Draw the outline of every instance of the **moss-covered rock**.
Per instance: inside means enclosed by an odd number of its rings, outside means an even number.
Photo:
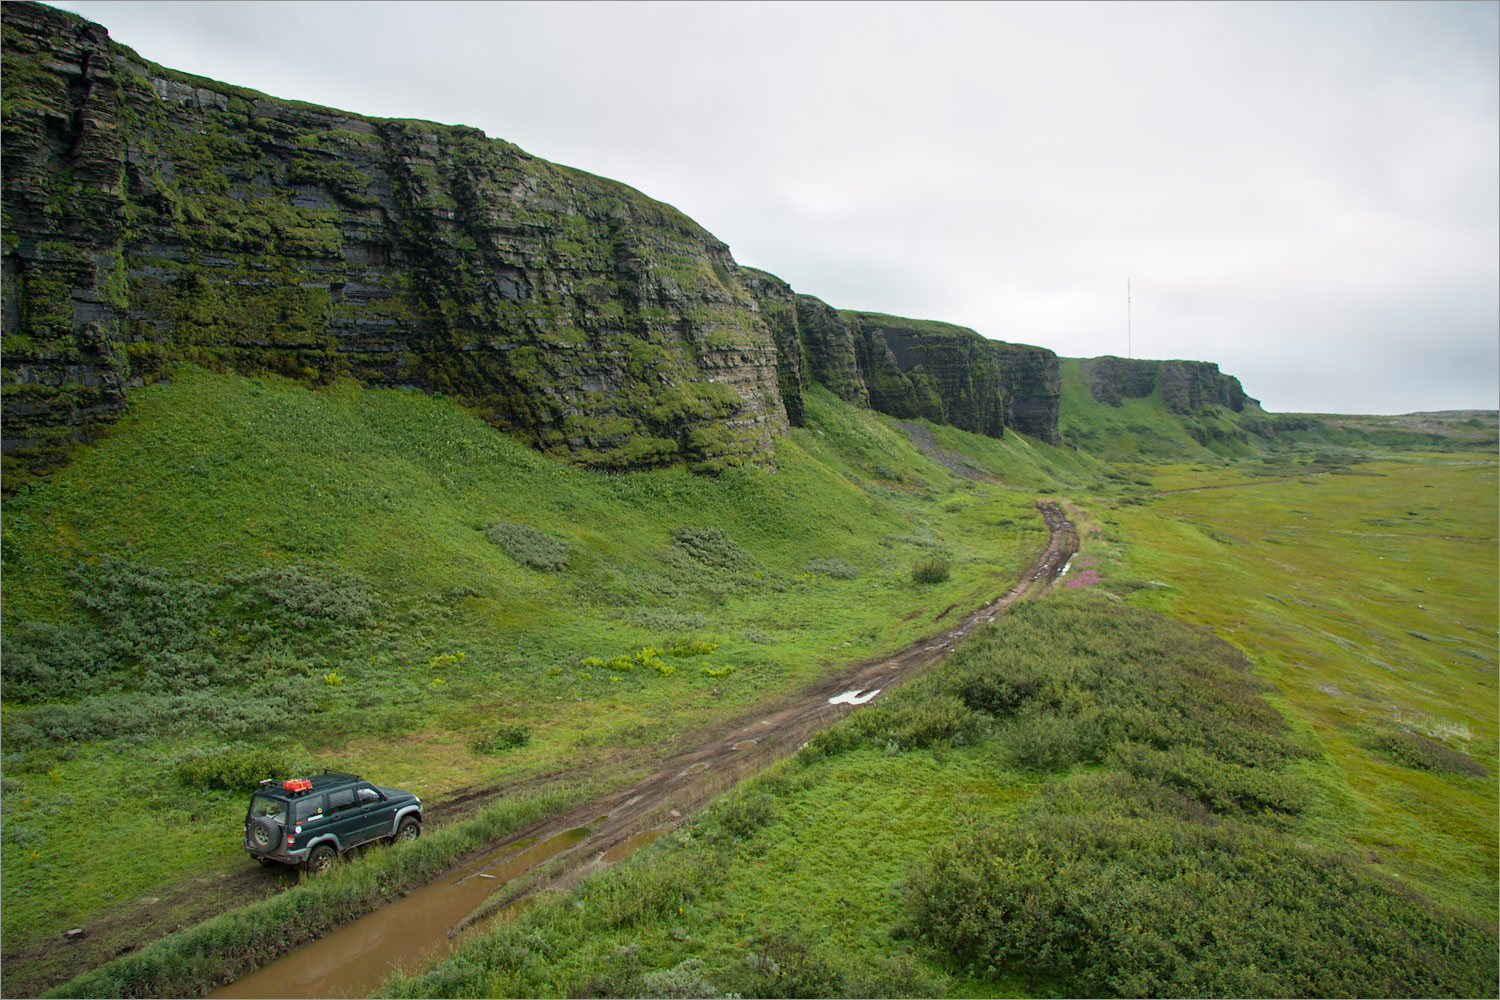
[[[1258,401],[1246,395],[1238,379],[1220,372],[1217,364],[1207,362],[1139,360],[1106,356],[1082,361],[1082,368],[1094,400],[1118,407],[1125,398],[1146,398],[1158,392],[1162,403],[1169,412],[1182,415],[1213,407],[1225,407],[1236,413],[1242,412],[1248,403],[1258,407]]]
[[[41,466],[61,454],[48,440],[77,438],[121,410],[129,386],[161,375],[176,359],[239,372],[274,371],[311,382],[351,376],[371,385],[416,387],[469,401],[496,425],[542,448],[594,466],[621,468],[683,461],[705,470],[773,458],[772,434],[787,423],[779,381],[801,398],[796,364],[778,365],[777,343],[725,245],[677,211],[621,184],[541,160],[470,128],[370,118],[282,100],[158,67],[110,40],[102,27],[45,6],[19,2],[4,7],[4,319],[5,447],[10,458]]]

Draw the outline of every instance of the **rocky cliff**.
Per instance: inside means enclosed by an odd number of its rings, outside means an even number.
[[[1111,356],[1083,360],[1081,367],[1094,399],[1116,407],[1126,398],[1144,398],[1158,392],[1164,408],[1175,414],[1187,414],[1209,407],[1225,407],[1236,413],[1243,411],[1247,403],[1258,405],[1258,401],[1246,395],[1238,379],[1221,373],[1216,363],[1189,361],[1129,360]]]
[[[122,411],[130,388],[167,375],[179,360],[242,373],[275,372],[314,384],[340,378],[451,395],[539,449],[594,466],[621,470],[684,461],[699,471],[774,459],[774,434],[802,422],[804,386],[818,382],[849,403],[998,437],[1008,428],[1058,443],[1059,358],[1044,348],[991,341],[964,327],[834,308],[764,272],[737,266],[724,244],[676,210],[621,184],[541,160],[470,128],[366,117],[288,101],[162,68],[110,40],[104,28],[40,4],[4,4],[3,444],[7,467],[45,468]],[[1094,398],[1110,401],[1157,392],[1175,413],[1207,405],[1244,406],[1240,384],[1206,363],[1088,361]]]
[[[177,359],[243,372],[274,371],[314,382],[347,375],[374,386],[409,386],[459,397],[512,434],[590,465],[619,468],[686,460],[701,470],[772,458],[772,434],[788,422],[777,381],[795,386],[796,368],[778,366],[777,343],[725,246],[678,211],[620,184],[540,160],[470,128],[367,118],[285,101],[163,69],[108,39],[105,29],[43,5],[7,3],[4,7],[4,415],[7,452],[41,461],[121,409],[128,388],[156,376]]]
[[[857,311],[837,310],[811,295],[795,294],[786,283],[772,275],[746,268],[746,283],[759,300],[762,314],[792,327],[801,346],[801,371],[806,379],[822,384],[846,401],[901,418],[923,418],[996,438],[1008,427],[1055,444],[1059,439],[1057,421],[1061,385],[1057,355],[1047,349],[988,340],[970,329],[950,324]],[[794,297],[795,312],[786,310],[787,296]],[[783,397],[788,398],[787,384],[783,382]],[[790,330],[778,340],[792,339]]]

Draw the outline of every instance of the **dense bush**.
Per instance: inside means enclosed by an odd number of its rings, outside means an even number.
[[[720,529],[685,526],[679,526],[671,528],[673,546],[693,561],[702,565],[723,569],[744,571],[754,567],[754,557]]]
[[[284,682],[256,686],[250,694],[220,690],[202,690],[176,695],[134,693],[92,696],[75,702],[45,704],[8,716],[3,737],[7,747],[27,747],[47,743],[66,745],[104,739],[126,739],[205,731],[226,739],[237,739],[272,731],[298,713],[303,703]]]
[[[531,738],[531,732],[528,726],[519,724],[503,725],[492,732],[475,740],[472,745],[474,751],[485,754],[496,754],[528,745]]]
[[[295,567],[266,567],[205,581],[184,572],[137,566],[109,557],[80,562],[69,574],[71,604],[68,617],[56,622],[22,620],[12,624],[4,634],[5,698],[12,703],[36,703],[122,692],[186,695],[214,685],[236,685],[261,677],[260,664],[272,657],[303,658],[336,655],[360,639],[375,621],[380,604],[364,582],[343,574],[317,573]]]
[[[1282,834],[1240,823],[1207,824],[1147,807],[1122,808],[1120,802],[1095,795],[1092,808],[1078,814],[1034,814],[975,833],[936,853],[931,866],[912,880],[907,893],[911,932],[982,978],[1023,975],[1029,990],[1076,996],[1476,996],[1496,994],[1494,934],[1422,903],[1400,887],[1361,872],[1342,859],[1298,847]]]
[[[1388,759],[1404,767],[1442,774],[1452,774],[1485,777],[1488,773],[1484,766],[1461,753],[1408,729],[1382,731],[1368,740],[1368,746]]]
[[[195,788],[235,791],[252,791],[261,779],[282,777],[291,773],[293,764],[277,749],[253,747],[239,744],[189,756],[181,761],[177,768],[178,775],[185,785]]]
[[[950,574],[950,566],[948,560],[935,558],[926,560],[916,565],[912,571],[912,579],[914,583],[921,585],[937,584],[946,581]]]
[[[514,522],[492,521],[484,526],[485,535],[520,564],[545,572],[559,572],[566,568],[570,555],[570,546],[565,542],[530,526]]]

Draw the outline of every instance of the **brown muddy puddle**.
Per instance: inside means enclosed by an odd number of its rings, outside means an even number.
[[[517,844],[509,846],[385,906],[310,943],[208,995],[213,998],[305,998],[367,996],[398,966],[421,967],[450,948],[449,929],[462,922],[493,893],[526,871],[577,844],[594,832],[588,827],[574,829],[517,850]]]
[[[611,864],[630,856],[638,850],[652,843],[665,833],[666,829],[649,830],[635,834],[611,848],[602,855],[601,862]]]

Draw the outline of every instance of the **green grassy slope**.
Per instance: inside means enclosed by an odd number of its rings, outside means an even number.
[[[816,391],[808,395],[808,424],[780,442],[777,470],[745,469],[706,479],[675,468],[620,476],[589,472],[542,457],[441,398],[339,385],[318,392],[275,377],[245,379],[183,369],[172,384],[144,388],[117,429],[43,484],[20,490],[5,502],[4,913],[7,948],[52,935],[180,880],[246,864],[236,838],[244,796],[222,786],[270,767],[344,766],[434,798],[459,787],[512,782],[586,762],[626,772],[649,765],[643,751],[719,714],[812,677],[834,664],[901,646],[933,630],[932,617],[951,604],[976,605],[1004,591],[1046,534],[1033,508],[1036,487],[1054,482],[1054,462],[1020,437],[985,444],[975,463],[1021,488],[960,478],[926,458],[893,423]],[[1069,457],[1058,465],[1076,486],[1101,481],[1099,465]],[[950,566],[945,583],[915,585],[912,567],[936,559]]]
[[[223,787],[267,767],[347,766],[438,799],[449,791],[590,769],[591,787],[551,779],[547,809],[645,771],[653,753],[718,714],[925,634],[949,604],[978,604],[1004,590],[1043,538],[1036,496],[1068,498],[1085,532],[1063,599],[1021,631],[986,637],[901,698],[862,711],[800,758],[743,789],[639,858],[477,943],[435,974],[393,982],[394,993],[893,995],[1065,992],[1492,992],[1496,802],[1494,455],[1385,452],[1364,424],[1336,440],[1316,428],[1267,440],[1228,434],[1246,415],[1214,414],[1234,444],[1193,430],[1153,400],[1128,400],[1118,411],[1079,397],[1064,365],[1063,422],[1120,462],[1010,434],[998,441],[928,424],[929,456],[897,422],[811,391],[806,424],[778,442],[777,470],[732,470],[712,479],[674,469],[615,476],[564,466],[502,436],[448,401],[416,394],[181,371],[173,383],[143,389],[119,427],[51,478],[5,501],[3,912],[8,954],[177,886],[247,865],[236,838],[244,793]],[[1158,942],[1096,935],[1092,951],[1007,923],[962,880],[999,846],[1036,862],[1013,872],[1060,921],[1123,920]],[[1248,654],[1263,688],[1243,677],[1245,703],[1219,723],[1238,743],[1182,735],[1194,703],[1181,682],[1207,670],[1199,637],[1132,604],[1208,628]],[[954,677],[986,674],[1027,643],[1041,645],[1013,663],[1062,672],[1005,681],[1018,691],[1050,683],[1053,694],[1021,711],[979,700]],[[1218,952],[1163,918],[1143,887],[1167,879],[1179,907],[1216,913]],[[936,893],[968,893],[984,948],[953,939],[919,904]],[[1382,921],[1345,954],[1323,950],[1349,913],[1314,885],[1333,886]],[[1268,938],[1236,915],[1235,900],[1291,893],[1316,905],[1280,904]],[[1057,890],[1115,878],[1124,909],[1102,916]],[[1181,853],[1267,859],[1255,878],[1202,863],[1150,874]],[[6,961],[7,993],[58,980],[55,960]],[[1162,679],[1124,716],[1101,692],[1131,690],[1147,660]],[[1034,831],[1090,831],[1095,847],[1064,856],[1035,841]],[[386,860],[362,860],[347,876],[377,898]],[[462,848],[457,832],[438,854],[389,864],[422,872]],[[912,569],[934,560],[950,566],[944,583],[916,585]],[[1409,942],[1450,956],[1424,979]],[[1230,981],[1210,974],[1259,961],[1268,978]],[[1278,940],[1311,942],[1271,974]],[[1286,739],[1284,748],[1246,772],[1246,756]],[[1395,957],[1383,972],[1365,960],[1382,949]],[[1014,940],[1048,959],[1018,959]]]

